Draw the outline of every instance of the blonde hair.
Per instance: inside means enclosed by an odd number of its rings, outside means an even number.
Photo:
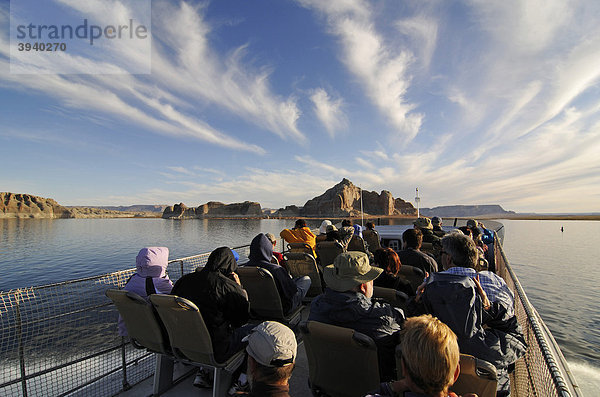
[[[449,327],[438,319],[428,314],[410,318],[405,321],[405,327],[402,334],[401,343],[402,357],[406,371],[414,383],[426,393],[430,394],[442,392],[447,392],[448,387],[453,383],[460,356],[456,335]]]

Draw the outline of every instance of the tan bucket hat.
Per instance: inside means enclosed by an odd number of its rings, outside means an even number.
[[[356,251],[350,251],[338,255],[335,259],[333,264],[325,267],[323,271],[323,277],[328,287],[336,291],[342,292],[350,290],[358,285],[368,282],[377,278],[384,270],[377,267],[370,266],[368,257],[365,253]]]

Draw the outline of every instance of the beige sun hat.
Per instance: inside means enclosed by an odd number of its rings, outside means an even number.
[[[430,219],[426,217],[421,217],[412,223],[417,227],[423,229],[431,229],[433,228],[432,223]]]
[[[254,328],[249,335],[241,340],[248,343],[246,350],[258,363],[268,367],[282,367],[294,363],[297,352],[297,344],[294,332],[286,326],[280,323],[273,321],[265,321]]]
[[[368,257],[365,253],[356,251],[350,251],[338,255],[335,259],[333,264],[325,267],[323,271],[323,277],[328,287],[336,291],[343,292],[348,291],[361,284],[366,283],[377,278],[384,270],[377,267],[370,266]]]

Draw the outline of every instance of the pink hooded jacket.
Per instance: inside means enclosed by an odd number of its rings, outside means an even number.
[[[163,294],[170,294],[173,284],[166,274],[166,270],[168,262],[169,249],[166,247],[147,247],[140,250],[136,258],[136,272],[128,281],[123,290],[134,292],[142,297],[147,298],[146,287],[146,278],[151,276],[156,293]],[[120,315],[119,317],[118,323],[119,335],[124,336],[128,336],[125,324]]]

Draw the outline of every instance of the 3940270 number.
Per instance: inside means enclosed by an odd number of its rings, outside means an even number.
[[[56,51],[66,51],[66,43],[56,42],[53,43],[49,42],[46,43],[42,42],[29,43],[25,43],[19,42],[21,43],[17,43],[17,47],[18,51],[51,51],[49,52]]]

